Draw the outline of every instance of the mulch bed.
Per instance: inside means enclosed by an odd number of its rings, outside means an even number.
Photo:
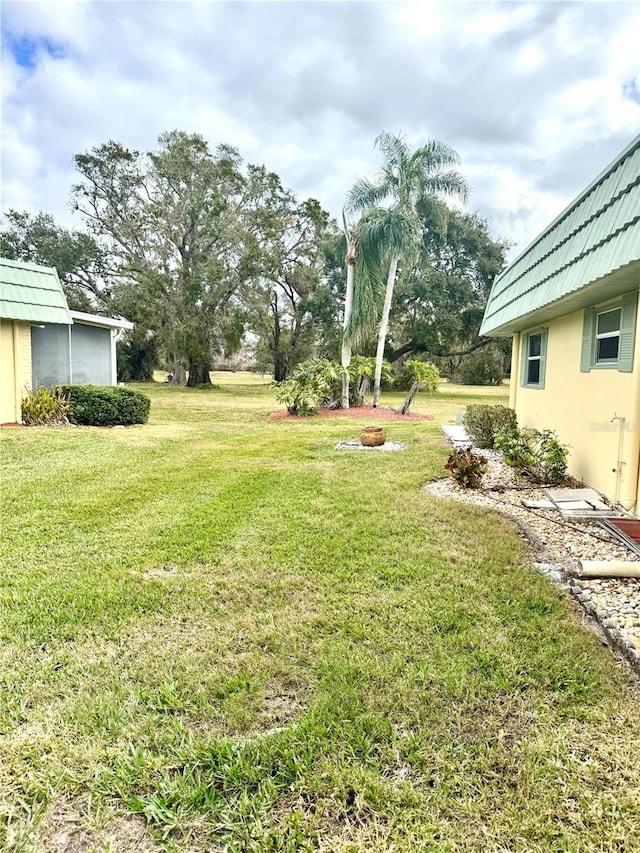
[[[372,421],[401,421],[406,422],[429,421],[434,420],[433,416],[422,414],[403,415],[393,409],[384,407],[375,407],[369,405],[350,408],[346,410],[342,409],[318,409],[315,415],[310,416],[290,415],[286,410],[269,413],[268,418],[274,420],[305,420],[309,418],[345,418]]]

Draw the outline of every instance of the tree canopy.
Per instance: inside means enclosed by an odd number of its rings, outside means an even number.
[[[400,364],[408,356],[430,358],[447,374],[446,358],[455,360],[488,344],[477,335],[491,284],[505,264],[506,243],[492,239],[487,223],[474,213],[450,208],[442,196],[466,196],[466,183],[455,167],[459,158],[446,144],[433,140],[412,151],[404,139],[384,132],[375,140],[383,161],[376,179],[358,181],[348,194],[343,235],[317,199],[299,199],[264,165],[245,163],[237,149],[223,143],[211,150],[204,137],[175,130],[160,135],[155,149],[143,153],[111,140],[74,157],[78,176],[71,193],[72,207],[84,222],[85,229],[61,226],[47,212],[7,211],[0,234],[1,255],[56,267],[71,308],[125,316],[136,324],[120,346],[119,362],[122,378],[150,380],[154,367],[164,366],[179,383],[206,384],[215,361],[250,346],[256,366],[272,371],[277,382],[287,379],[297,365],[310,358],[334,359],[342,353],[342,405],[348,405],[351,353],[372,356],[378,338],[373,400],[378,401],[382,356]]]

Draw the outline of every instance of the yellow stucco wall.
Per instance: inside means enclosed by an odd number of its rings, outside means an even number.
[[[20,404],[24,390],[31,387],[31,330],[28,324],[2,319],[0,323],[0,423],[20,422]]]
[[[633,373],[623,373],[613,369],[596,369],[586,373],[580,372],[581,345],[583,328],[583,312],[579,311],[548,323],[545,387],[539,390],[520,386],[520,361],[528,329],[520,335],[518,345],[519,355],[517,373],[514,369],[512,382],[517,384],[512,393],[512,400],[520,425],[541,429],[551,428],[557,432],[562,442],[570,445],[569,472],[613,500],[622,500],[629,510],[637,509],[638,489],[638,459],[640,452],[640,426],[638,385],[640,381],[640,327],[637,327]],[[621,438],[621,422],[614,417],[625,419]]]

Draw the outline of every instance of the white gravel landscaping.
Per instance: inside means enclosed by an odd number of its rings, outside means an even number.
[[[465,490],[448,477],[430,483],[423,488],[429,493],[444,498],[451,498],[493,509],[515,520],[527,539],[533,558],[533,566],[547,575],[553,583],[571,593],[597,622],[608,637],[640,673],[640,578],[580,578],[580,560],[623,561],[639,561],[640,557],[619,543],[594,520],[566,521],[556,509],[537,509],[533,511],[524,507],[522,501],[539,501],[547,499],[545,487],[533,487],[513,469],[503,464],[500,454],[485,450],[476,450],[488,459],[488,472],[484,475],[481,490]]]

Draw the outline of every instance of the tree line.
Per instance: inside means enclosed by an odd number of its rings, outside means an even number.
[[[348,192],[341,228],[315,199],[299,200],[266,166],[246,163],[236,148],[220,144],[213,151],[201,136],[173,130],[160,136],[154,151],[139,152],[111,140],[75,157],[77,179],[71,190],[71,206],[83,220],[83,228],[64,228],[50,214],[8,210],[0,234],[1,256],[56,266],[71,309],[125,316],[136,324],[121,345],[122,378],[148,381],[155,367],[164,367],[175,383],[208,384],[213,363],[236,352],[248,339],[252,344],[254,366],[271,371],[278,382],[286,379],[297,364],[310,357],[340,358],[347,368],[352,351],[401,364],[408,357],[430,358],[449,376],[480,352],[498,367],[502,356],[495,343],[477,336],[491,282],[504,266],[507,244],[493,239],[484,219],[446,204],[446,196],[465,200],[467,183],[456,169],[457,155],[447,146],[434,140],[412,152],[403,138],[383,133],[376,142],[384,161],[376,181],[361,180]],[[374,394],[379,395],[379,369]]]

